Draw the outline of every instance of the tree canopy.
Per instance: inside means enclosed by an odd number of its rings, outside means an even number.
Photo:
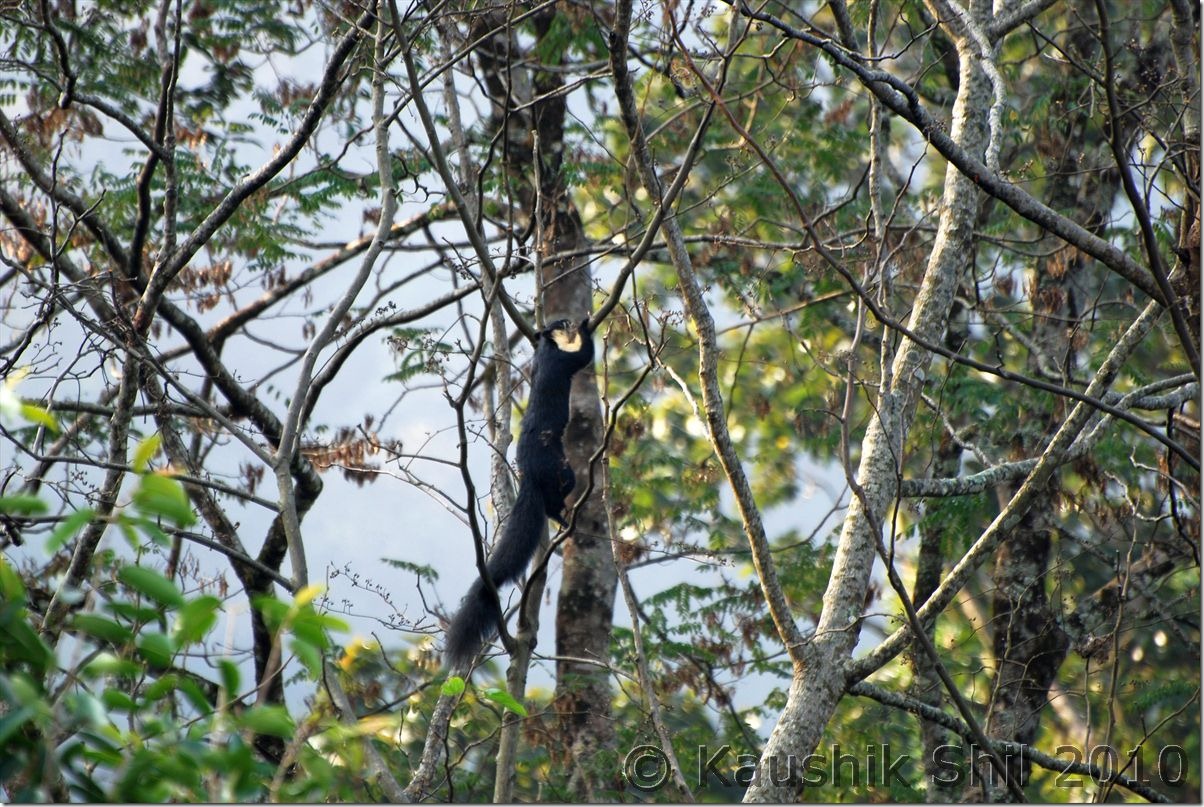
[[[835,0],[799,3],[367,2],[41,0],[0,5],[0,799],[23,801],[732,801],[1188,801],[1200,799],[1200,5],[1182,0]],[[497,592],[507,627],[470,670],[442,666],[445,624],[483,565],[516,491],[512,445],[525,406],[535,330],[562,316],[596,324],[597,365],[575,377],[564,444],[578,483],[519,587]]]

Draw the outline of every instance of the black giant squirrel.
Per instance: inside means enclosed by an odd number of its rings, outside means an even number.
[[[547,518],[565,527],[565,500],[576,484],[563,447],[563,433],[569,419],[569,392],[574,374],[592,363],[595,354],[590,319],[578,323],[560,319],[537,333],[528,406],[523,417],[516,451],[520,480],[517,497],[485,566],[495,589],[521,576],[538,547]],[[498,629],[499,610],[483,578],[477,576],[448,627],[445,655],[447,668],[455,670],[467,665]]]

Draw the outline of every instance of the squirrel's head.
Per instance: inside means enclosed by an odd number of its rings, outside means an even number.
[[[551,340],[561,352],[570,353],[578,353],[583,349],[589,337],[586,328],[588,324],[588,317],[579,324],[566,319],[558,320],[548,324],[546,328],[538,334],[539,337]]]

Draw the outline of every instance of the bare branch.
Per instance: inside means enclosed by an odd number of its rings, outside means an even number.
[[[171,282],[192,257],[237,210],[245,200],[266,184],[294,159],[316,129],[342,82],[343,66],[363,36],[365,27],[374,14],[370,6],[359,17],[335,48],[326,66],[316,94],[297,129],[289,139],[265,164],[238,183],[179,246],[155,268],[140,301],[133,320],[137,330],[141,332],[149,327],[162,296]]]

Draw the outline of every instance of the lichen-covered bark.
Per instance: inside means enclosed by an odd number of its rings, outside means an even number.
[[[903,341],[891,367],[891,378],[885,379],[876,403],[877,417],[872,419],[864,438],[857,480],[865,492],[864,502],[855,496],[845,518],[815,637],[795,674],[784,710],[759,761],[762,776],[747,789],[746,802],[779,802],[796,800],[802,790],[800,777],[770,778],[772,768],[784,772],[790,759],[800,760],[815,749],[844,689],[843,667],[856,643],[860,617],[876,552],[876,540],[864,507],[870,507],[878,524],[896,494],[897,464],[931,355],[909,340]],[[959,277],[970,251],[979,198],[974,183],[950,166],[946,174],[936,240],[907,326],[926,340],[939,340],[943,335]],[[951,138],[967,151],[980,156],[985,142],[985,111],[992,100],[988,83],[968,49],[962,51],[958,92],[953,109]]]
[[[1182,117],[1183,137],[1183,159],[1189,176],[1199,188],[1201,167],[1200,158],[1201,125],[1199,69],[1200,59],[1200,28],[1196,21],[1199,11],[1193,17],[1192,6],[1187,0],[1172,0],[1171,4],[1175,23],[1170,38],[1177,74],[1177,89],[1184,101],[1185,113]],[[1176,291],[1189,301],[1188,320],[1199,323],[1201,314],[1201,273],[1200,269],[1201,225],[1199,196],[1188,191],[1183,194],[1181,215],[1178,224],[1179,270],[1171,277],[1177,286]]]

